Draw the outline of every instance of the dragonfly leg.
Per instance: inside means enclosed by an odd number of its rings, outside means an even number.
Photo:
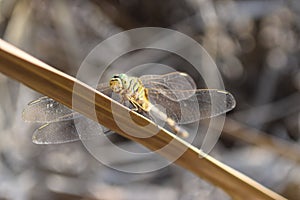
[[[139,112],[143,109],[141,109],[139,104],[137,104],[139,103],[135,101],[133,97],[129,98],[128,97],[129,102],[133,105],[134,108],[130,109],[133,111]]]
[[[137,102],[134,102],[130,101],[134,107],[132,110],[137,112],[141,112],[142,111],[138,104],[135,103]]]
[[[139,107],[134,103],[130,101],[131,103],[131,104],[135,107],[130,110],[135,111],[137,111],[135,112],[139,111]]]

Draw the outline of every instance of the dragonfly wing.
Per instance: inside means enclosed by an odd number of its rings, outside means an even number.
[[[63,105],[48,97],[45,96],[29,103],[25,108],[23,112],[23,118],[25,121],[32,122],[49,123],[69,120],[71,119],[78,118],[80,115],[74,111]],[[109,87],[107,83],[102,83],[97,86],[97,90],[98,90],[106,95],[110,97],[112,96],[112,92]]]
[[[23,118],[25,121],[34,122],[49,123],[53,122],[62,121],[73,119],[76,115],[74,111],[50,98],[45,96],[38,99],[29,103],[25,108],[23,112]]]
[[[99,136],[104,133],[104,127],[98,123],[92,120],[85,117],[81,117],[81,118],[74,119],[74,123],[76,126],[77,133],[78,135],[81,140],[85,140],[94,139],[94,138]],[[109,131],[110,130],[105,128],[105,133]]]
[[[70,120],[68,121],[58,122],[46,124],[37,129],[33,134],[32,139],[33,143],[40,144],[58,144],[77,141],[80,140],[73,122],[74,121]]]
[[[96,122],[84,117],[79,117],[73,120],[63,121],[45,124],[36,130],[33,135],[32,139],[34,143],[39,144],[58,144],[72,142],[80,140],[85,140],[94,139],[104,132],[102,126]],[[111,133],[111,131],[105,128],[105,133]]]
[[[236,106],[236,102],[235,99],[232,94],[226,91],[219,90],[215,89],[201,89],[196,91],[197,102],[199,103],[200,117],[200,119],[203,119],[217,116],[225,113],[231,110]]]
[[[187,74],[186,73],[178,72],[173,72],[168,74],[162,75],[145,75],[140,77],[141,80],[144,86],[150,90],[153,90],[162,94],[172,100],[177,101],[181,100],[186,99],[194,95],[196,89],[196,85],[192,78]],[[185,91],[184,94],[182,91]],[[181,92],[177,92],[177,91],[181,91]]]
[[[33,142],[39,144],[58,144],[82,140],[92,139],[99,136],[103,131],[102,126],[96,122],[92,121],[73,111],[67,107],[48,97],[42,97],[28,104],[28,106],[24,109],[23,114],[24,120],[34,122],[41,122],[46,123],[35,131],[32,138]],[[109,90],[108,84],[101,84],[96,88],[107,95],[111,95],[111,92]],[[111,133],[111,131],[106,128],[104,133]]]
[[[174,101],[168,98],[164,95],[154,91],[149,91],[150,102],[155,105],[156,104],[163,106],[166,111],[166,113],[170,118],[174,119],[177,123],[181,124],[192,123],[198,121],[202,119],[213,117],[227,112],[231,110],[235,107],[235,100],[233,96],[229,92],[212,89],[199,89],[194,93],[196,94],[188,99],[186,99],[179,101]],[[177,91],[178,93],[181,91]]]

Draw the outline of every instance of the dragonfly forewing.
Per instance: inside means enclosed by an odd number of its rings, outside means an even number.
[[[141,80],[144,86],[150,90],[152,90],[158,92],[171,99],[172,100],[176,101],[191,98],[189,97],[193,96],[196,90],[196,85],[194,81],[190,76],[185,73],[179,72],[173,72],[168,74],[162,75],[145,75],[140,77]],[[182,92],[176,92],[179,91],[185,91],[184,93]]]
[[[46,96],[45,96],[31,102],[27,105],[23,111],[22,116],[24,120],[29,122],[48,123],[63,121],[74,119],[80,117],[80,115],[76,112],[63,105],[56,101]],[[97,86],[97,90],[98,90],[106,95],[110,97],[112,96],[112,92],[107,83],[102,83]]]
[[[22,116],[25,121],[32,122],[49,123],[68,120],[69,120],[79,116],[77,115],[76,115],[74,111],[65,106],[50,98],[45,96],[38,99],[29,103],[25,108]]]

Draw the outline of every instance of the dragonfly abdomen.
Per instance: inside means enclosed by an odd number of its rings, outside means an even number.
[[[150,112],[160,119],[166,122],[180,137],[187,138],[189,135],[189,133],[177,124],[174,120],[170,118],[163,112],[159,110],[156,106],[152,105],[151,104],[151,108]]]

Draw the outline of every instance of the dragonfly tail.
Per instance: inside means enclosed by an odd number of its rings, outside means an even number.
[[[189,133],[184,129],[177,124],[173,119],[169,118],[168,117],[166,121],[167,123],[177,134],[178,135],[183,138],[187,138],[189,135]]]
[[[159,110],[156,106],[152,105],[151,108],[151,112],[156,116],[167,123],[175,132],[177,135],[183,138],[187,138],[189,135],[189,133],[184,129],[177,124],[174,120],[170,118],[163,112]]]

